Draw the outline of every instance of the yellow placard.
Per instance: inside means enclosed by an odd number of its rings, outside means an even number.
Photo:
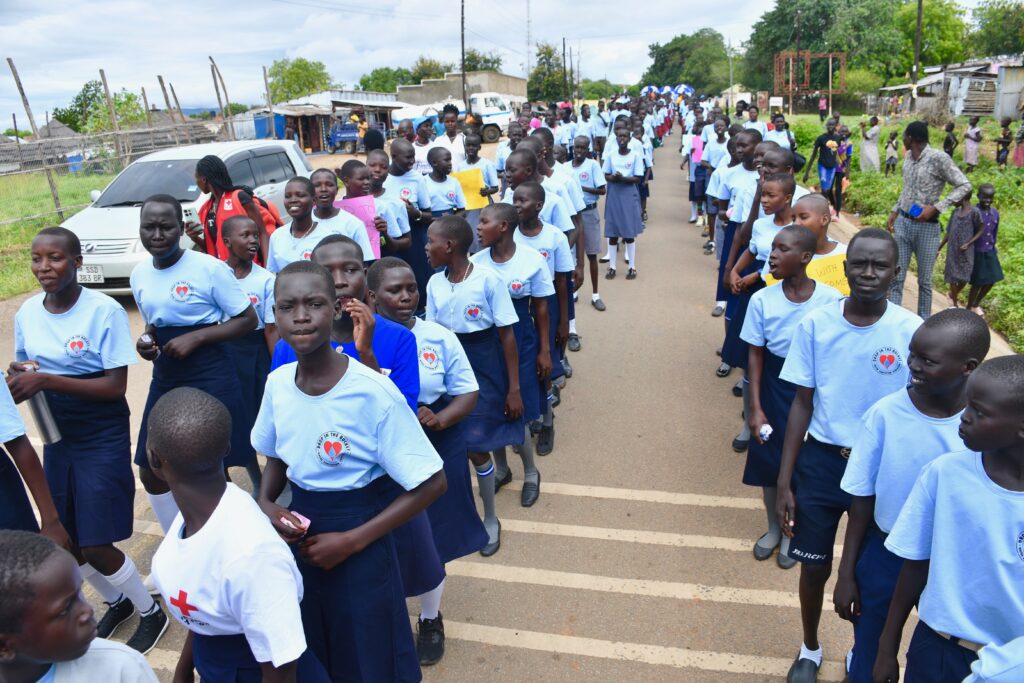
[[[807,276],[812,279],[830,285],[847,297],[850,293],[849,285],[843,267],[846,257],[845,252],[838,254],[834,253],[824,257],[815,259],[807,266]],[[766,285],[772,285],[781,282],[769,274],[765,279]]]
[[[478,168],[468,170],[450,173],[450,175],[460,183],[465,197],[466,205],[466,210],[470,211],[484,208],[490,203],[490,197],[481,195],[481,190],[486,187],[483,177],[482,169]]]

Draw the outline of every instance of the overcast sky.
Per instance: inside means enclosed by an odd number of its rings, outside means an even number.
[[[409,66],[421,53],[455,62],[459,55],[459,1],[455,0],[254,0],[242,4],[187,0],[157,4],[132,0],[99,0],[44,3],[0,1],[0,56],[13,57],[40,126],[46,111],[68,103],[85,81],[98,77],[98,69],[104,67],[111,89],[145,90],[150,100],[163,106],[156,74],[173,83],[183,108],[216,105],[207,56],[215,57],[226,81],[232,100],[252,104],[264,101],[261,67],[283,57],[302,57],[323,61],[334,79],[351,88],[362,74],[378,66]],[[647,13],[641,17],[630,12],[634,5],[612,0],[589,0],[581,12],[581,2],[534,2],[530,5],[532,40],[560,43],[563,36],[582,53],[583,77],[634,83],[649,65],[648,44],[712,26],[738,47],[749,35],[750,28],[766,7],[764,0],[738,0],[727,3],[685,3],[651,0],[642,4]],[[466,46],[502,54],[506,73],[523,76],[526,57],[526,0],[466,0]],[[19,128],[29,128],[6,62],[0,72],[0,130],[10,126],[12,111],[18,115]]]

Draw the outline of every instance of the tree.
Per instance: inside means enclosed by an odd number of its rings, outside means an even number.
[[[467,48],[465,52],[465,72],[480,71],[499,71],[503,63],[503,59],[498,53],[494,52],[483,53],[473,48]]]
[[[849,69],[846,75],[846,90],[848,94],[856,96],[862,96],[875,93],[884,85],[884,81],[883,77],[870,70],[864,69]]]
[[[282,59],[274,61],[268,72],[271,96],[274,102],[282,102],[313,93],[329,89],[331,85],[331,78],[324,64],[319,61],[312,61],[299,57],[294,59]]]
[[[565,95],[564,89],[565,81],[565,68],[558,50],[552,43],[538,43],[534,67],[529,76],[527,84],[527,96],[529,100],[549,102],[562,99]]]
[[[953,63],[963,60],[967,55],[966,45],[967,26],[963,18],[964,11],[952,0],[928,0],[923,7],[922,36],[920,50],[920,61],[922,66]],[[916,30],[917,12],[916,3],[909,3],[902,6],[896,13],[894,20],[904,37],[904,46],[900,54],[901,65],[907,74],[911,71],[914,59],[913,41]]]
[[[91,80],[86,82],[67,107],[56,107],[52,113],[54,118],[68,126],[77,132],[83,132],[88,118],[96,102],[104,102],[102,83],[98,80]]]
[[[1024,53],[1024,3],[1020,0],[983,0],[973,10],[972,17],[977,28],[970,36],[970,42],[975,56],[1018,55]]]
[[[229,115],[233,116],[247,112],[252,108],[256,108],[262,105],[256,105],[256,107],[235,102],[231,102],[229,108]]]
[[[891,18],[901,5],[900,0],[858,0],[846,2],[826,34],[827,47],[829,51],[846,51],[849,69],[863,69],[882,77],[882,86],[891,79],[901,77],[903,73],[899,55],[904,45],[905,37]]]
[[[145,110],[143,108],[141,98],[134,93],[123,89],[119,92],[113,93],[112,98],[119,128],[124,129],[140,123],[146,120]],[[105,98],[95,101],[88,115],[83,131],[88,134],[94,134],[113,131],[113,124]]]
[[[10,127],[4,130],[3,135],[7,137],[12,137],[25,138],[31,135],[31,130],[16,130]]]
[[[673,86],[686,82],[700,92],[717,92],[729,86],[728,54],[722,35],[713,29],[702,29],[691,35],[679,35],[664,45],[656,44],[649,45],[649,55],[653,61],[641,79],[640,85]]]
[[[411,84],[416,82],[411,71],[405,68],[378,67],[360,77],[359,82],[359,90],[392,93],[397,91],[397,86]]]
[[[583,78],[579,85],[579,90],[583,99],[591,100],[600,99],[606,99],[612,97],[622,89],[621,87],[612,83],[606,79],[594,80]]]
[[[456,66],[450,62],[445,62],[422,55],[412,65],[411,72],[414,84],[426,79],[443,79],[446,72],[453,72]]]

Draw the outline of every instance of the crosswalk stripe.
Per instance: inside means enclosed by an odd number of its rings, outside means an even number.
[[[578,497],[690,506],[729,508],[748,510],[761,510],[764,506],[760,499],[741,497],[718,496],[651,490],[643,490],[548,482],[544,481],[542,488],[543,494],[549,494]],[[514,480],[503,488],[512,491],[521,491],[522,483]]]
[[[757,590],[654,580],[643,580],[601,576],[570,572],[553,571],[526,567],[502,565],[488,562],[454,561],[445,565],[447,575],[511,583],[538,585],[551,587],[687,600],[773,607],[799,608],[799,597],[794,593],[772,590]]]

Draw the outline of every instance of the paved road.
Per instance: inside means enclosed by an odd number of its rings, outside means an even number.
[[[570,357],[575,370],[556,412],[557,449],[538,463],[544,477],[540,501],[530,510],[519,507],[520,466],[511,458],[515,482],[499,494],[498,509],[504,528],[502,550],[490,560],[475,556],[450,564],[444,605],[448,645],[444,662],[424,672],[426,681],[628,681],[716,683],[781,681],[800,643],[797,573],[754,561],[749,548],[765,527],[758,491],[740,484],[743,461],[729,446],[739,421],[740,401],[729,393],[737,374],[725,380],[714,377],[722,331],[721,319],[711,319],[713,260],[701,254],[699,231],[687,223],[686,176],[677,169],[674,137],[656,153],[657,167],[647,231],[638,242],[638,280],[626,282],[622,263],[616,281],[599,280],[608,311],[600,314],[588,306],[589,284],[582,292],[578,323],[584,349]],[[161,534],[141,488],[136,499],[136,535],[122,546],[145,572]],[[852,639],[849,627],[833,615],[827,604],[822,630],[825,660],[821,681],[841,680],[841,661]],[[163,681],[169,681],[184,632],[175,625],[148,657]],[[129,397],[137,428],[151,369],[142,362],[129,370]],[[23,297],[0,303],[0,358],[11,358],[12,319]],[[126,301],[136,333],[142,326],[132,303]],[[135,628],[132,621],[117,634],[124,639]]]

